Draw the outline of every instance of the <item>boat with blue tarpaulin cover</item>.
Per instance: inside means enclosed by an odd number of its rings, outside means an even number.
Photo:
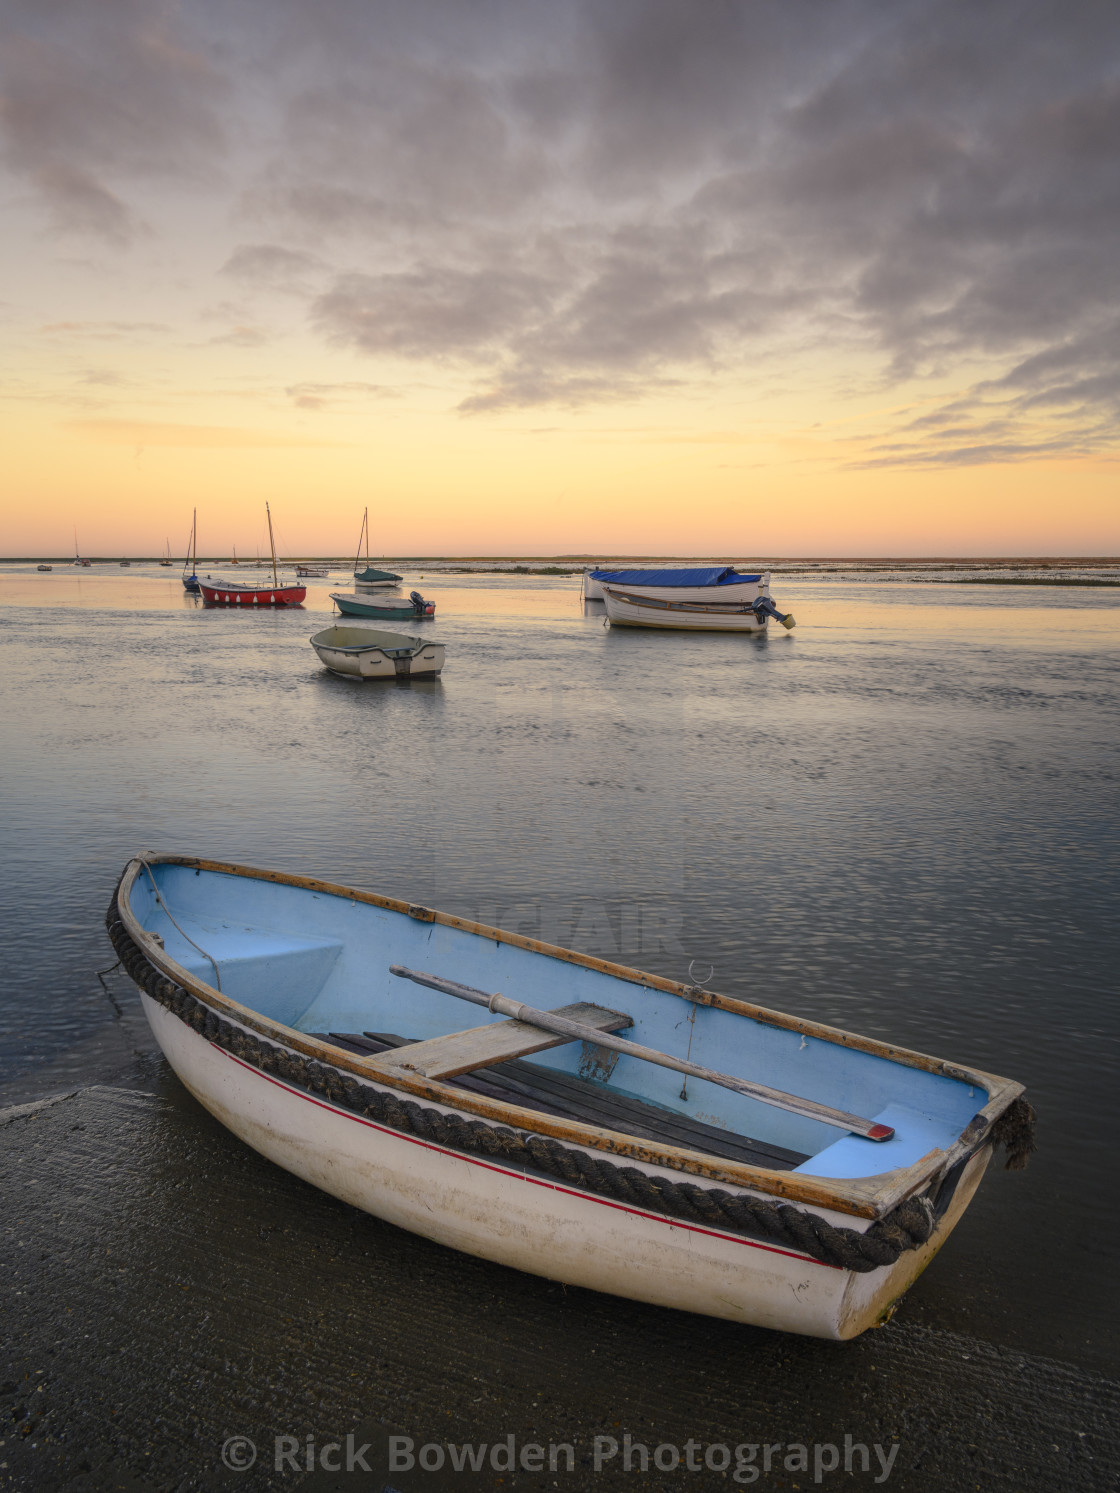
[[[585,572],[582,585],[584,600],[604,600],[602,587],[606,584],[624,588],[637,594],[680,601],[718,599],[730,601],[752,601],[768,592],[770,577],[768,572],[740,573],[731,565],[661,569],[592,570]]]

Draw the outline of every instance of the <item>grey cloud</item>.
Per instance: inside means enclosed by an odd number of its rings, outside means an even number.
[[[571,408],[643,397],[657,388],[671,387],[675,381],[650,377],[628,379],[615,373],[599,375],[564,375],[526,366],[504,370],[494,383],[461,401],[457,409],[464,414],[489,414],[510,410],[548,405]]]
[[[130,340],[146,337],[164,337],[169,329],[164,323],[108,321],[104,322],[80,321],[64,321],[45,324],[39,329],[46,335],[60,335],[69,338],[77,336],[99,341]]]
[[[272,244],[245,244],[237,247],[219,271],[252,289],[264,285],[272,289],[304,295],[328,266],[319,256],[305,251]]]
[[[312,309],[313,322],[333,341],[352,344],[365,351],[431,359],[466,357],[473,361],[489,361],[528,324],[547,313],[551,288],[545,278],[511,266],[493,264],[474,270],[424,265],[411,272],[374,275],[353,273],[339,278],[334,287],[316,300]]]
[[[33,9],[10,49],[2,116],[9,161],[69,221],[123,240],[146,214],[137,181],[219,174],[227,141],[237,141],[241,244],[224,264],[226,276],[306,299],[311,325],[326,341],[358,352],[453,365],[468,385],[463,413],[638,397],[673,382],[758,378],[788,353],[873,356],[884,388],[934,376],[954,393],[943,411],[883,432],[874,461],[905,460],[927,438],[935,461],[1018,459],[1038,442],[1098,449],[1112,441],[1116,365],[1093,336],[1120,313],[1120,9],[1090,0],[854,0],[695,4],[695,0],[483,0],[466,7],[458,0],[249,0],[237,9],[189,0],[157,25],[142,0],[62,1],[45,20]]]
[[[386,397],[392,392],[382,385],[361,381],[350,381],[339,383],[322,383],[310,382],[291,385],[285,389],[285,393],[299,409],[318,410],[334,405],[351,402],[353,396]]]
[[[899,432],[900,441],[879,445],[868,464],[951,465],[997,461],[1001,451],[1007,461],[1048,454],[1089,454],[1113,446],[1120,417],[1120,320],[1118,316],[1081,337],[1070,339],[1020,361],[999,379],[978,382],[965,395],[906,422]]]
[[[225,332],[209,339],[210,345],[224,345],[243,348],[256,348],[267,344],[271,339],[270,334],[259,327],[247,324],[240,324],[232,327]]]
[[[999,441],[990,443],[961,444],[944,451],[902,445],[881,447],[879,455],[852,465],[852,469],[863,470],[889,468],[929,469],[1012,463],[1043,458],[1091,454],[1098,446],[1092,437],[1079,442],[1066,437],[1048,441],[1024,442]]]
[[[366,231],[395,268],[370,274],[358,269],[313,303],[313,321],[327,336],[365,350],[476,365],[480,387],[461,404],[467,414],[521,404],[629,397],[689,368],[701,378],[751,362],[783,339],[881,350],[884,383],[944,372],[980,358],[1018,359],[1070,336],[1120,301],[1120,198],[1115,151],[1116,90],[1107,61],[1120,25],[1098,7],[1076,3],[1058,16],[1043,6],[936,4],[843,4],[807,18],[796,6],[714,7],[624,3],[581,9],[544,66],[513,61],[480,76],[478,58],[441,58],[398,73],[417,92],[404,145],[393,137],[394,87],[381,78],[339,100],[315,98],[317,143],[291,172],[292,192],[273,198],[296,216],[327,137],[370,149],[360,192],[338,177],[317,187],[332,194],[347,231]],[[427,80],[462,67],[462,80],[441,110],[427,109]],[[289,119],[289,140],[307,132],[310,94]]]
[[[156,9],[140,0],[100,0],[94,7],[77,0],[59,0],[47,8],[15,2],[0,33],[0,147],[11,171],[38,192],[58,227],[125,245],[141,231],[144,211],[128,200],[139,184],[159,177],[186,178],[208,174],[223,142],[216,107],[223,93],[220,77],[202,53],[187,40],[169,8]]]
[[[109,387],[125,386],[128,382],[119,372],[105,369],[87,369],[77,375],[79,382],[89,385]]]

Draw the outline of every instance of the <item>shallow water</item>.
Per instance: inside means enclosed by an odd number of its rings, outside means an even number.
[[[773,596],[799,623],[764,638],[607,630],[601,606],[580,603],[578,577],[463,576],[413,568],[404,582],[438,601],[436,619],[407,626],[449,646],[442,680],[356,684],[325,673],[307,641],[329,619],[331,582],[311,582],[305,610],[249,613],[202,609],[156,566],[36,575],[32,566],[0,566],[4,836],[9,862],[2,926],[9,957],[1,1010],[0,1081],[84,1082],[102,1076],[99,1038],[119,1017],[94,974],[114,961],[101,922],[120,868],[136,849],[171,850],[295,870],[415,900],[1001,1073],[1024,1082],[1040,1114],[1040,1152],[1024,1176],[993,1172],[948,1247],[908,1298],[912,1317],[1062,1357],[1108,1363],[1117,1332],[1110,1243],[1120,1219],[1110,1180],[1117,1071],[1118,847],[1116,824],[1120,592],[951,586],[879,576],[774,576]],[[109,978],[118,1005],[135,1002],[129,986]]]

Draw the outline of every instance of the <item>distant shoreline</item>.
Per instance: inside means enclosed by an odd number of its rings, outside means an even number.
[[[608,555],[523,556],[406,556],[380,557],[387,563],[418,565],[444,565],[497,566],[500,574],[519,565],[546,566],[545,574],[561,569],[576,573],[586,567],[607,568],[614,566],[720,563],[759,568],[851,568],[882,569],[919,568],[937,569],[1110,568],[1120,569],[1119,556],[881,557],[763,557],[713,558],[709,556],[630,556]],[[338,569],[349,568],[353,559],[334,556],[291,555],[278,558],[277,564],[328,564]],[[158,565],[167,556],[151,555],[87,556],[92,565],[119,565],[125,560],[134,565]],[[74,567],[72,556],[27,555],[0,557],[0,564],[47,564]],[[229,555],[197,556],[198,565],[233,565]],[[239,569],[270,568],[245,560],[237,562]],[[185,563],[184,557],[173,557],[173,567],[182,568]]]

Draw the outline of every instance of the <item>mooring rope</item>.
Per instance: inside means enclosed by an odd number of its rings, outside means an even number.
[[[209,961],[214,971],[216,989],[221,992],[220,972],[216,960],[192,939],[185,932],[172,915],[156,884],[150,865],[143,857],[139,857],[139,862],[144,868],[148,875],[156,901],[170,921],[183,938]]]
[[[939,1217],[929,1197],[910,1197],[863,1232],[834,1225],[819,1215],[788,1204],[649,1174],[539,1134],[435,1109],[358,1079],[351,1073],[261,1038],[225,1018],[160,972],[132,939],[122,923],[115,893],[105,919],[109,936],[131,978],[157,1002],[206,1039],[262,1072],[325,1097],[332,1103],[401,1133],[414,1135],[451,1149],[483,1155],[557,1178],[569,1185],[671,1218],[717,1227],[801,1251],[823,1264],[863,1273],[894,1264],[901,1254],[927,1243]],[[1033,1112],[1022,1098],[1015,1100],[987,1137],[1010,1145],[1009,1166],[1021,1168],[1033,1147]]]

